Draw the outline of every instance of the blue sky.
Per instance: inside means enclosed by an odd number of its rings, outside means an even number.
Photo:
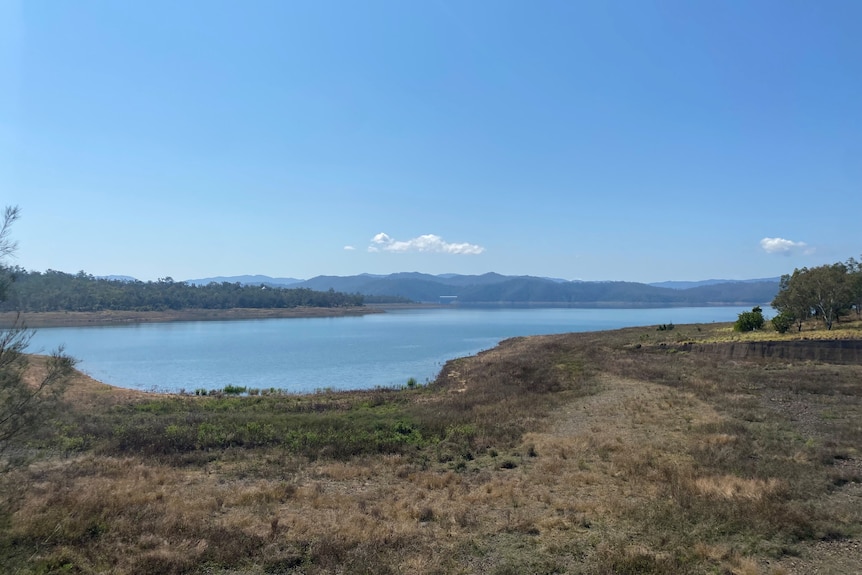
[[[0,6],[0,203],[23,209],[13,234],[20,244],[15,263],[29,269],[183,279],[245,274],[298,277],[399,272],[524,274],[572,279],[649,281],[768,277],[862,255],[862,33],[862,1],[702,1],[363,1],[12,2]]]

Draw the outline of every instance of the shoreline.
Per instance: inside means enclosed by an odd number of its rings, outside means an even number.
[[[0,329],[7,329],[13,326],[18,317],[27,328],[74,327],[128,325],[147,323],[160,323],[198,321],[217,321],[266,319],[339,317],[360,316],[370,314],[385,313],[385,308],[373,306],[337,308],[302,307],[292,308],[264,308],[197,309],[154,311],[137,311],[111,310],[95,312],[76,312],[70,311],[21,313],[13,312],[0,312]]]
[[[363,306],[326,308],[320,307],[268,308],[192,309],[151,311],[111,310],[79,312],[75,311],[23,312],[19,316],[27,328],[107,326],[178,322],[300,318],[351,317],[395,311],[417,309],[495,309],[500,308],[523,309],[557,308],[598,309],[645,309],[671,307],[727,307],[731,304],[708,304],[701,306],[676,305],[672,306],[583,304],[555,305],[548,303],[535,303],[527,305],[515,305],[503,303],[494,303],[462,305],[411,302],[407,303],[368,303]],[[0,329],[9,329],[15,325],[18,312],[0,312]]]

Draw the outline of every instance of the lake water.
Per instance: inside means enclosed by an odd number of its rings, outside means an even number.
[[[68,353],[80,361],[78,368],[98,380],[117,386],[148,391],[169,391],[222,388],[228,385],[306,392],[322,389],[360,389],[405,384],[411,376],[421,383],[434,379],[447,360],[473,354],[492,347],[504,339],[515,336],[603,330],[642,325],[701,323],[732,321],[749,307],[708,307],[698,308],[628,309],[408,309],[357,317],[276,319],[147,324],[121,326],[38,329],[28,351],[44,354],[62,344]]]

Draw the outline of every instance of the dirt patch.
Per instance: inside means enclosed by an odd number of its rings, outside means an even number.
[[[123,404],[153,397],[145,392],[116,387],[100,382],[76,370],[74,376],[67,382],[67,386],[63,395],[65,401],[71,404],[77,410],[86,411],[97,408]],[[25,375],[25,381],[32,385],[43,379],[47,372],[47,356],[31,355],[29,368]]]
[[[832,575],[836,574],[849,575],[862,575],[862,544],[857,540],[842,540],[838,541],[825,541],[804,545],[804,549],[800,556],[765,563],[764,567],[774,573],[784,573],[788,575]]]

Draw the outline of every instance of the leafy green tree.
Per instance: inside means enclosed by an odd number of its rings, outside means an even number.
[[[842,313],[848,311],[853,297],[853,292],[845,264],[841,263],[830,264],[807,270],[805,274],[805,283],[810,291],[812,306],[823,321],[827,330],[831,330],[834,323]]]
[[[849,276],[849,280],[851,295],[852,306],[855,310],[857,317],[862,315],[862,261],[858,261],[851,257],[845,264]]]
[[[41,376],[35,376],[30,365],[30,357],[25,353],[33,333],[24,326],[18,317],[12,327],[0,333],[0,471],[7,471],[24,460],[15,453],[21,442],[30,433],[38,429],[51,415],[57,406],[65,383],[73,371],[74,361],[60,349],[56,351],[47,359]],[[11,225],[19,218],[20,210],[16,207],[6,207],[0,223],[0,264],[15,251],[17,244],[9,239]],[[0,303],[6,298],[7,291],[14,278],[1,264],[2,278],[0,282]]]
[[[797,331],[801,331],[804,321],[811,317],[813,305],[813,298],[805,281],[805,270],[796,270],[791,274],[781,275],[779,290],[771,305],[776,309],[786,318],[792,318],[793,323],[797,326]]]
[[[797,269],[791,276],[782,276],[779,292],[772,304],[778,310],[795,318],[800,329],[802,322],[813,314],[823,320],[826,329],[831,329],[840,316],[849,313],[854,306],[859,306],[855,302],[862,297],[858,290],[862,287],[858,283],[858,266],[852,258],[848,263],[839,263],[823,265],[818,267]]]
[[[734,331],[747,332],[762,329],[765,323],[765,320],[762,314],[762,310],[759,306],[755,306],[750,312],[744,312],[739,314],[737,320],[734,325]]]

